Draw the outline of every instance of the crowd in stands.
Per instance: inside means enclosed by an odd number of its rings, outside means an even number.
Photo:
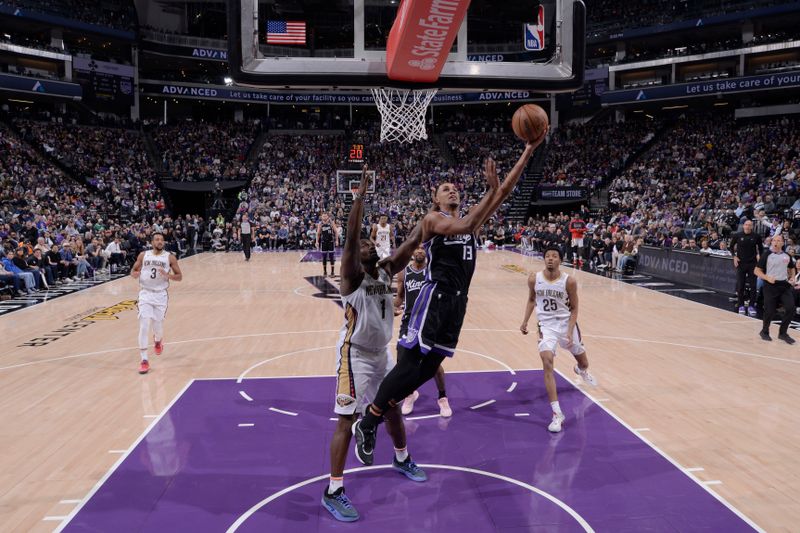
[[[624,57],[617,59],[613,59],[613,63],[617,64],[649,60],[653,59],[677,57],[750,47],[765,44],[789,41],[800,39],[800,31],[777,31],[754,35],[753,39],[743,43],[742,38],[723,38],[697,42],[688,42],[682,46],[658,46],[646,47],[628,46]]]
[[[91,24],[129,31],[135,30],[138,23],[132,0],[104,0],[100,2],[93,0],[0,0],[0,6],[4,6],[54,15]]]
[[[164,213],[166,205],[155,180],[155,172],[150,164],[144,143],[138,130],[91,126],[69,125],[54,119],[44,122],[19,119],[13,122],[25,140],[38,147],[64,165],[80,181],[85,183],[99,196],[104,197],[108,205],[113,205],[120,217],[137,219],[145,213]]]
[[[623,225],[650,244],[673,247],[676,236],[679,243],[686,239],[717,236],[726,239],[738,229],[744,217],[755,220],[757,232],[764,237],[780,232],[784,219],[795,225],[793,209],[799,207],[797,175],[800,171],[798,153],[800,138],[800,121],[784,117],[767,122],[737,125],[730,114],[710,114],[694,113],[679,120],[668,134],[613,183],[610,191],[612,210]]]
[[[588,35],[600,35],[610,33],[633,27],[649,27],[677,21],[745,11],[789,2],[792,0],[695,0],[691,1],[651,0],[632,2],[620,2],[612,0],[586,0],[587,9]]]
[[[582,214],[587,230],[582,259],[595,268],[621,271],[633,265],[640,245],[646,245],[730,258],[730,239],[748,219],[754,221],[754,232],[762,238],[765,245],[777,234],[785,236],[787,254],[800,257],[800,192],[797,185],[800,172],[800,120],[786,117],[737,125],[730,114],[694,113],[678,120],[664,136],[613,182],[610,191],[610,208],[593,216]],[[525,227],[515,229],[515,240],[506,244],[518,244],[524,249],[542,251],[549,243],[561,246],[569,258],[573,252],[568,227],[570,216],[561,215],[531,219]]]
[[[609,120],[597,120],[582,124],[566,125],[557,129],[548,141],[544,174],[544,184],[564,186],[579,186],[594,189],[624,167],[626,161],[651,139],[662,125],[657,120],[630,120],[623,124],[618,125]]]
[[[123,271],[147,245],[151,231],[162,230],[172,237],[173,230],[180,232],[166,213],[164,202],[145,161],[145,154],[135,131],[69,126],[54,121],[43,123],[18,119],[14,124],[21,137],[4,126],[0,128],[0,230],[3,253],[0,283],[6,292],[23,293],[46,289],[77,279]],[[63,162],[65,170],[58,168],[49,158]],[[31,146],[41,147],[38,154]]]
[[[255,245],[262,250],[310,249],[316,247],[316,225],[322,212],[328,212],[343,228],[349,202],[336,178],[353,137],[364,143],[369,166],[377,172],[376,193],[367,197],[365,229],[383,213],[389,216],[399,244],[429,208],[431,189],[445,180],[458,184],[465,209],[477,202],[486,187],[481,164],[489,155],[495,159],[502,176],[517,160],[523,146],[500,121],[481,124],[455,114],[446,120],[461,132],[445,134],[442,142],[421,142],[409,145],[379,143],[377,127],[345,134],[289,135],[274,131],[266,137],[251,165],[244,165],[245,152],[259,131],[257,124],[210,124],[189,122],[153,128],[152,137],[165,146],[165,160],[174,177],[253,178],[241,194],[235,216],[219,215],[205,222],[200,216],[170,218],[140,131],[115,127],[75,125],[68,120],[16,118],[12,123],[19,136],[3,128],[3,152],[10,154],[0,162],[0,238],[7,253],[5,269],[13,268],[18,247],[27,262],[37,245],[77,250],[64,268],[56,267],[47,283],[60,277],[88,276],[110,264],[124,269],[156,230],[168,233],[171,249],[180,254],[205,250],[236,250],[239,245],[239,221],[245,212],[253,223]],[[717,255],[728,255],[728,241],[746,217],[755,220],[755,231],[765,239],[782,232],[792,253],[797,251],[800,216],[797,181],[800,170],[800,121],[788,117],[737,124],[730,114],[691,113],[669,123],[640,119],[617,124],[603,120],[563,126],[553,132],[547,146],[543,184],[597,187],[611,180],[609,210],[584,216],[588,231],[582,259],[598,268],[626,268],[640,243]],[[569,214],[532,220],[524,225],[509,222],[505,205],[480,232],[482,244],[513,245],[539,251],[548,243],[561,241],[569,255]],[[661,136],[624,172],[626,161],[663,129]],[[25,143],[39,149],[44,159],[31,151]]]
[[[258,122],[220,124],[187,120],[174,125],[162,125],[152,130],[152,135],[162,156],[162,170],[177,180],[184,181],[225,180],[246,179],[247,169],[244,163],[249,150],[259,131]]]

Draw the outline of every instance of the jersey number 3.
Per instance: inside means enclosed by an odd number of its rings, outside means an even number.
[[[554,299],[544,299],[543,302],[543,311],[549,312],[556,311],[557,309],[557,301]]]
[[[150,279],[155,279],[157,274],[157,270],[154,266],[152,269],[151,267],[151,272]]]

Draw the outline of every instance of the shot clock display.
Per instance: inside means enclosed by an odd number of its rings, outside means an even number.
[[[349,151],[348,159],[348,163],[355,164],[364,164],[364,144],[352,144]]]

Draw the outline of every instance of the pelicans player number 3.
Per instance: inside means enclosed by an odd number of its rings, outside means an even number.
[[[140,288],[138,302],[139,333],[138,337],[141,361],[139,370],[139,374],[147,374],[150,369],[148,354],[148,336],[151,326],[153,331],[154,341],[154,351],[156,355],[161,355],[163,348],[163,326],[168,304],[168,288],[171,281],[182,281],[182,274],[176,257],[164,249],[164,235],[156,232],[152,237],[152,249],[140,253],[131,271],[131,276],[138,280]]]

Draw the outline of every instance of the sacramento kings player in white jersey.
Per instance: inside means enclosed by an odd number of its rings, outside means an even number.
[[[323,493],[322,504],[337,520],[349,522],[360,518],[344,491],[343,476],[347,452],[351,438],[351,429],[358,415],[374,397],[382,380],[394,365],[388,348],[393,332],[393,298],[391,282],[396,272],[378,266],[379,257],[374,242],[360,238],[363,202],[368,180],[365,166],[359,190],[355,195],[347,225],[347,238],[343,251],[340,268],[341,282],[340,287],[341,299],[345,309],[345,320],[336,349],[337,369],[334,411],[338,416],[338,424],[331,442],[331,473],[329,485]],[[393,469],[405,475],[411,480],[421,482],[427,479],[425,473],[411,460],[406,447],[405,427],[398,406],[385,412],[388,432],[394,444]],[[416,236],[417,241],[411,239],[397,253],[404,254],[406,264],[418,240]]]
[[[379,218],[379,223],[374,225],[371,232],[371,239],[375,244],[380,259],[385,259],[391,255],[391,251],[395,246],[395,238],[392,225],[388,223],[388,215],[381,215]]]
[[[427,255],[425,249],[420,247],[414,251],[411,263],[397,275],[397,293],[395,299],[395,315],[402,314],[399,336],[401,338],[407,335],[412,310],[425,282],[426,276]],[[452,410],[446,395],[444,371],[440,364],[434,378],[438,391],[438,404],[441,417],[448,418],[452,416]],[[416,390],[404,399],[401,409],[402,415],[410,415],[413,411],[414,405],[420,393]],[[399,357],[401,352],[397,352]]]
[[[538,333],[539,337],[538,350],[543,363],[545,385],[552,410],[552,420],[548,427],[549,432],[560,433],[565,418],[558,402],[557,391],[554,373],[554,359],[557,345],[571,352],[577,361],[574,371],[589,385],[596,386],[597,382],[588,370],[589,366],[588,359],[577,323],[578,309],[577,281],[573,277],[560,271],[562,253],[560,248],[551,245],[544,252],[545,271],[530,274],[528,281],[529,294],[524,317],[520,330],[524,335],[528,334],[528,323],[535,308],[538,321]]]
[[[141,360],[139,374],[147,374],[150,368],[148,357],[148,341],[149,331],[151,324],[154,337],[154,351],[156,355],[161,355],[163,348],[163,323],[167,309],[168,301],[168,289],[170,281],[182,281],[182,275],[177,258],[164,249],[165,242],[163,234],[157,232],[152,235],[151,241],[153,249],[140,253],[131,272],[131,276],[139,281],[140,289],[138,303],[139,333],[138,338]]]

